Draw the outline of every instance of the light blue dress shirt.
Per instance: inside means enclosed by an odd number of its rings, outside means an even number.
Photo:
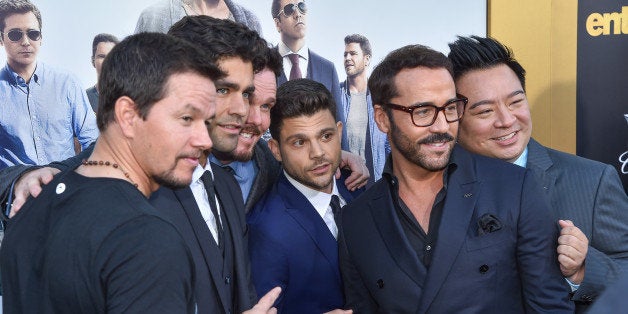
[[[77,79],[68,74],[54,70],[39,61],[33,75],[28,84],[7,65],[0,71],[0,169],[19,164],[43,165],[54,161],[63,160],[75,155],[74,146],[74,137],[76,137],[84,149],[97,139],[99,133],[96,124],[95,114],[92,110],[85,92]]]
[[[234,176],[241,189],[244,203],[245,203],[251,190],[253,182],[259,171],[259,169],[255,162],[252,160],[246,162],[234,161],[227,164],[223,164],[212,155],[209,156],[209,161],[224,168],[228,166],[234,170]]]

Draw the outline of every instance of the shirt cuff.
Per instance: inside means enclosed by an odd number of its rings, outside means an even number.
[[[574,292],[578,290],[580,286],[580,284],[576,284],[572,283],[569,279],[565,278],[565,279],[569,285],[571,289],[571,292]]]

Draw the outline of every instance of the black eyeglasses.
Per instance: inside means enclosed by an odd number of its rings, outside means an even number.
[[[452,99],[440,107],[430,104],[420,104],[407,107],[391,103],[385,105],[392,109],[406,112],[410,114],[413,124],[418,127],[424,127],[431,126],[435,121],[440,111],[443,111],[446,121],[450,123],[458,121],[463,116],[465,106],[468,102],[468,98],[460,97],[462,98]]]
[[[31,29],[24,32],[21,30],[17,29],[13,29],[6,33],[6,34],[10,41],[16,42],[21,41],[25,33],[29,39],[29,40],[33,41],[37,41],[41,39],[41,31]]]
[[[291,3],[284,6],[282,10],[278,13],[277,18],[283,13],[286,17],[292,16],[296,11],[298,9],[301,14],[306,14],[307,10],[306,3],[304,2],[298,2],[297,4]]]

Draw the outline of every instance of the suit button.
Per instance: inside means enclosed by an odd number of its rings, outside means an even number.
[[[226,285],[230,284],[231,279],[230,276],[226,276],[228,277],[225,277],[225,284],[228,284]]]
[[[480,266],[479,271],[482,274],[486,273],[489,269],[489,266],[484,264],[485,265]]]
[[[381,290],[384,286],[384,281],[381,279],[380,279],[377,281],[377,285]]]

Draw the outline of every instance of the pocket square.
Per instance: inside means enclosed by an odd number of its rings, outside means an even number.
[[[496,217],[491,214],[484,214],[479,218],[478,223],[478,235],[482,235],[494,232],[499,230],[502,228],[501,223],[497,217]]]

